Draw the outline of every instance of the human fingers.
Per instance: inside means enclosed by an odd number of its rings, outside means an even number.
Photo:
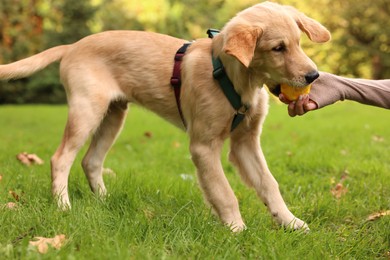
[[[300,95],[298,99],[295,104],[295,114],[300,116],[306,113],[304,106],[309,100],[309,99],[308,95]]]
[[[282,92],[279,96],[279,100],[284,103],[286,104],[290,104],[292,102],[286,98]]]
[[[313,101],[309,99],[308,102],[305,103],[304,106],[305,111],[307,112],[318,109],[318,107],[317,103],[316,103]]]
[[[295,105],[296,102],[294,101],[288,104],[288,113],[290,117],[294,117],[296,116]]]
[[[288,104],[288,112],[289,116],[294,117],[298,115],[300,116],[310,111],[317,109],[318,107],[317,103],[316,103],[310,99],[309,95],[301,95],[298,99],[297,101],[291,101],[287,100],[282,93],[279,97],[280,100],[285,103]]]

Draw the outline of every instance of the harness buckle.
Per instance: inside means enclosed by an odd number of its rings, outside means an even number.
[[[184,57],[185,53],[178,53],[180,52],[176,53],[176,54],[174,58],[175,61],[182,61],[183,57]]]
[[[242,105],[236,112],[236,114],[240,114],[245,115],[248,110],[249,110],[249,106],[247,105]]]
[[[207,30],[208,37],[212,39],[213,38],[220,32],[219,30],[210,28],[210,29]]]
[[[179,78],[175,77],[171,77],[171,80],[170,81],[172,86],[176,87],[180,87],[181,83],[181,80]]]
[[[218,80],[219,79],[225,74],[225,70],[224,70],[223,66],[219,67],[216,67],[213,71],[213,77]]]

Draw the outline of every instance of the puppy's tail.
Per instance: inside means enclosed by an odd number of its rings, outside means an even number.
[[[38,71],[42,70],[50,64],[57,61],[61,60],[62,58],[69,49],[70,45],[63,45],[61,46],[54,47],[42,52],[30,57],[21,60],[16,62],[4,65],[0,65],[0,79],[6,80],[9,79],[15,79],[20,78],[27,77],[33,74]]]

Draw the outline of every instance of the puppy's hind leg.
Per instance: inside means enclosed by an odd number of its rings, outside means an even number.
[[[99,126],[108,108],[110,101],[104,94],[100,95],[92,95],[86,96],[71,94],[73,95],[68,97],[69,108],[69,112],[67,124],[65,128],[64,135],[61,143],[57,150],[51,159],[52,183],[52,192],[54,197],[58,200],[58,204],[61,209],[65,209],[70,208],[70,203],[68,193],[68,178],[70,169],[79,150],[84,144],[88,138]]]
[[[106,189],[104,183],[102,174],[104,161],[107,153],[121,130],[126,116],[128,107],[126,101],[117,101],[110,104],[109,108],[100,126],[97,130],[93,137],[89,148],[82,162],[82,165],[92,191],[100,196],[104,196],[106,193]]]

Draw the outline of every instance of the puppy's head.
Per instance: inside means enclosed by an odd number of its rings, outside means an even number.
[[[319,76],[316,65],[307,56],[302,50],[300,46],[300,40],[301,32],[304,32],[312,42],[321,43],[330,40],[330,34],[328,30],[318,22],[308,17],[302,13],[291,7],[268,2],[265,2],[254,6],[243,11],[231,20],[224,28],[221,33],[223,36],[223,43],[222,52],[233,57],[260,80],[268,86],[271,91],[275,91],[283,83],[297,87],[303,87],[311,83]]]

